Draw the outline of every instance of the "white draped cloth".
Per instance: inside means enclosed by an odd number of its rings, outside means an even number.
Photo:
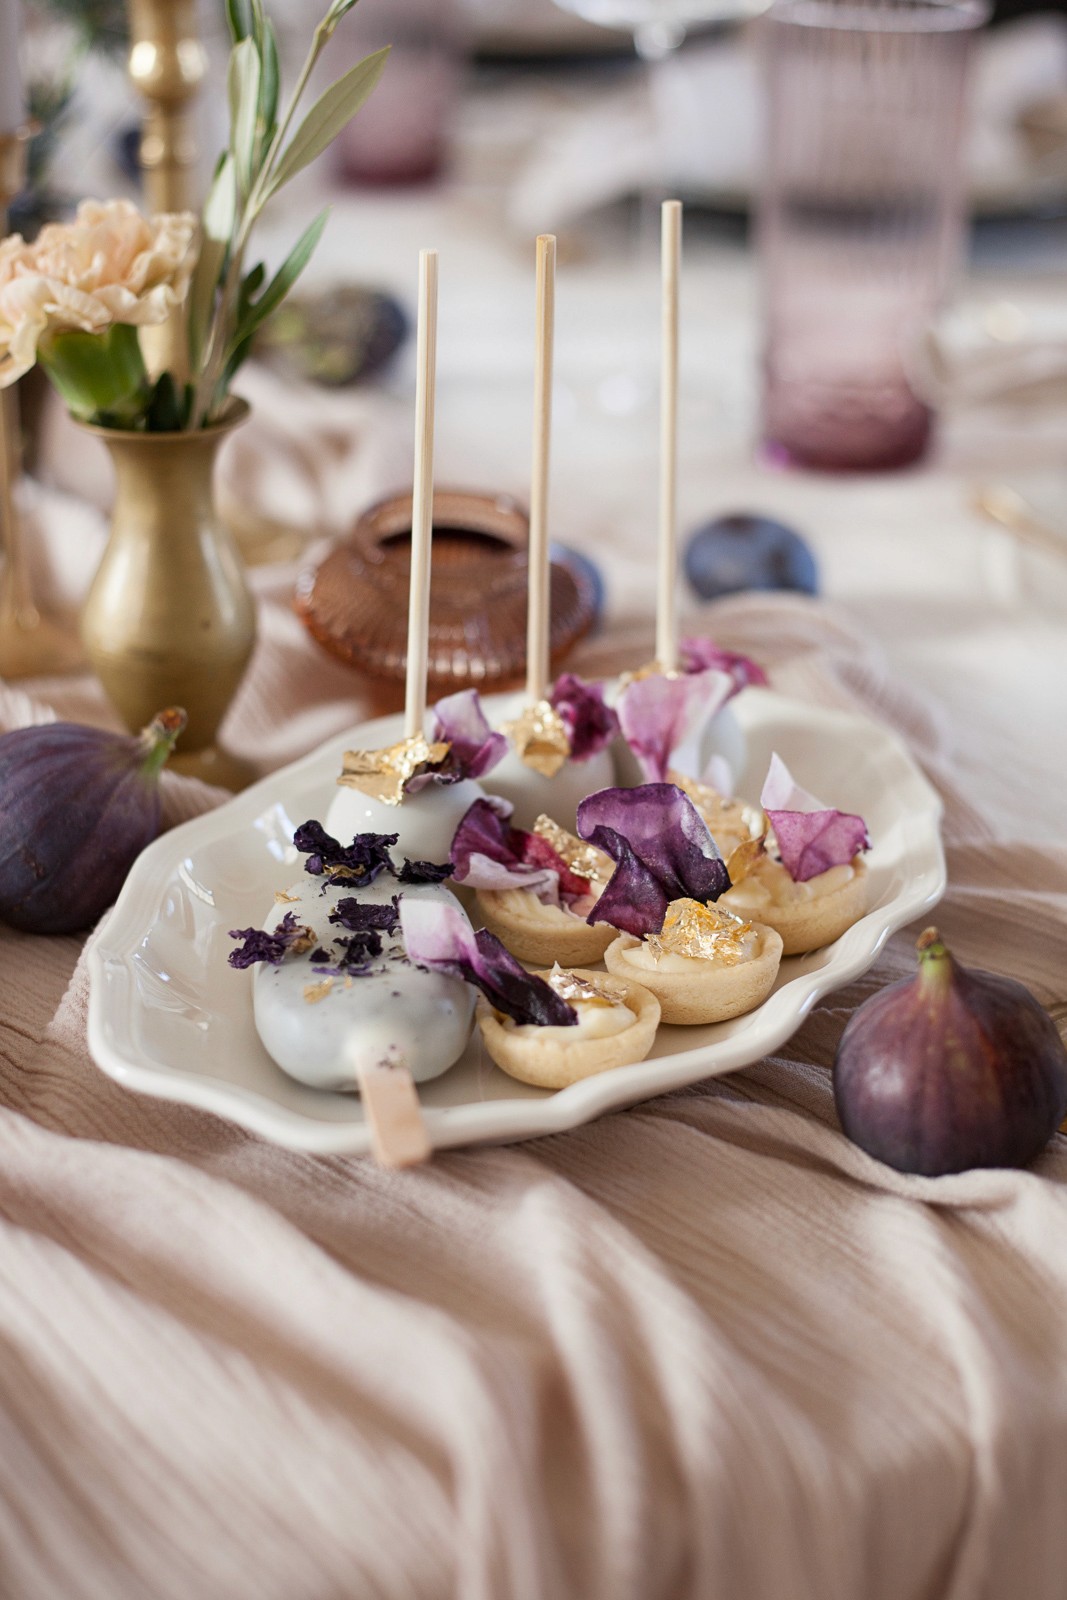
[[[130,1094],[95,1069],[86,1049],[87,979],[79,940],[0,932],[0,1584],[9,1600],[444,1600],[989,1600],[1061,1600],[1067,1552],[1067,1145],[1058,1137],[1030,1172],[986,1171],[933,1180],[898,1176],[845,1141],[834,1115],[829,1067],[844,1023],[859,1001],[912,968],[915,928],[895,938],[874,971],[821,1004],[778,1058],[543,1141],[437,1155],[428,1167],[397,1175],[363,1160],[291,1154],[207,1114]],[[1004,762],[1026,783],[1028,736],[1005,749],[1001,722],[969,726],[963,766],[948,716],[889,671],[866,627],[827,606],[799,599],[748,597],[705,610],[695,623],[767,663],[777,688],[828,704],[857,706],[897,727],[944,797],[951,887],[937,922],[962,961],[1021,977],[1045,1003],[1067,996],[1067,847],[1055,841],[1060,795],[1026,792],[1025,823]],[[273,769],[359,717],[353,677],[310,643],[289,608],[291,568],[260,571],[261,641],[227,729],[232,747]],[[108,720],[94,685],[75,679],[0,689],[0,728],[52,713]],[[618,592],[608,629],[576,664],[591,673],[647,653],[647,630]],[[219,792],[169,776],[168,821],[220,802]],[[53,499],[41,508],[51,535],[71,526]]]

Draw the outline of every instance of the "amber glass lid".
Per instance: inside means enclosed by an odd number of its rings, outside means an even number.
[[[439,490],[434,495],[433,564],[430,605],[428,693],[431,700],[469,686],[488,692],[519,686],[525,677],[528,518],[514,499],[469,491]],[[360,670],[375,684],[375,704],[382,710],[402,705],[405,672],[412,503],[410,493],[378,502],[359,519],[350,538],[331,552],[317,569],[303,575],[297,585],[295,607],[314,637],[335,656]],[[551,571],[551,651],[553,671],[592,624],[596,604],[591,583],[575,568],[554,562]]]

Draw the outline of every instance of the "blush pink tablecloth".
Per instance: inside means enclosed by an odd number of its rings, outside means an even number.
[[[818,1008],[780,1058],[531,1145],[451,1153],[410,1174],[387,1174],[364,1160],[312,1158],[272,1147],[216,1118],[126,1093],[92,1066],[85,1042],[87,982],[79,941],[0,934],[0,1592],[12,1600],[634,1600],[1057,1600],[1067,1589],[1067,1153],[1058,1138],[1031,1172],[985,1172],[938,1180],[905,1179],[872,1162],[841,1136],[828,1071],[846,1016],[875,987],[909,970],[914,929],[894,940],[875,972]],[[1067,997],[1067,849],[1033,846],[1015,811],[960,792],[939,715],[889,678],[876,652],[840,614],[797,599],[746,599],[719,606],[698,621],[767,661],[778,688],[882,717],[904,735],[945,798],[951,889],[937,920],[963,960],[1023,977],[1045,1002]],[[229,726],[232,745],[273,768],[359,718],[351,677],[306,642],[286,604],[291,571],[259,577],[263,640]],[[46,713],[106,716],[88,680],[0,689],[0,727]],[[648,638],[622,616],[580,664],[606,670],[645,652]],[[171,821],[217,802],[217,793],[169,778]],[[1003,754],[970,745],[969,770]]]

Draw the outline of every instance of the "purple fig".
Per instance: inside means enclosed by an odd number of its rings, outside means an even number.
[[[834,1092],[838,1115],[846,1135],[872,1156],[901,1171],[934,1176],[980,1167],[1025,1165],[1042,1150],[1067,1113],[1067,1053],[1051,1018],[1023,985],[1015,980],[960,966],[932,927],[918,940],[919,969],[915,977],[892,984],[866,1001],[851,1018],[839,1043],[834,1066]]]
[[[185,711],[174,708],[160,713],[137,738],[67,722],[18,729],[0,737],[0,920],[22,930],[42,934],[73,933],[91,926],[115,900],[136,856],[159,833],[159,774],[186,722]]]

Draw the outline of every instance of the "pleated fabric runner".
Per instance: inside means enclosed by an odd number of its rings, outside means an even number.
[[[915,928],[895,938],[875,971],[819,1007],[779,1058],[528,1145],[447,1153],[415,1173],[384,1173],[365,1160],[309,1157],[277,1149],[214,1117],[126,1093],[92,1066],[85,1044],[87,981],[79,941],[0,934],[0,1594],[24,1600],[395,1600],[958,1600],[1062,1598],[1067,1579],[1067,1155],[1059,1137],[1032,1170],[909,1180],[871,1161],[841,1136],[828,1072],[844,1021],[866,994],[912,969]],[[1021,819],[962,792],[939,715],[894,681],[848,620],[808,601],[751,597],[705,612],[700,627],[768,663],[776,688],[881,717],[901,732],[945,798],[951,890],[936,919],[962,960],[1022,977],[1045,1003],[1067,998],[1067,848],[1032,846]],[[230,727],[232,746],[275,767],[360,718],[349,674],[314,651],[285,607],[291,572],[260,579],[264,638]],[[84,681],[0,691],[0,727],[46,714],[107,715]],[[590,674],[633,662],[648,642],[616,627],[577,663]],[[218,803],[218,792],[168,777],[170,821]]]

